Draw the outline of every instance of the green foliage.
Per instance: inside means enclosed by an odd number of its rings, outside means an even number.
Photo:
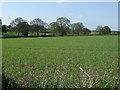
[[[96,28],[96,32],[97,31],[101,34],[110,34],[111,32],[111,28],[110,30],[109,26],[103,26],[105,27],[99,26]]]
[[[19,34],[21,32],[23,35],[28,36],[29,28],[29,26],[27,22],[21,22],[17,24],[17,29]],[[18,34],[18,36],[19,36],[19,35]]]
[[[52,31],[54,37],[56,34],[58,34],[59,30],[58,32],[59,27],[57,22],[51,22],[49,25],[49,27]]]
[[[110,34],[111,32],[111,28],[110,30],[109,26],[104,26],[101,31],[102,34]]]
[[[73,32],[73,34],[78,34],[78,35],[82,33],[82,30],[84,26],[83,23],[79,22],[71,24],[71,29]]]
[[[94,87],[103,88],[113,88],[117,86],[118,80],[118,76],[117,72],[118,68],[118,36],[117,36],[111,35],[113,36],[84,36],[62,37],[51,37],[29,38],[22,38],[6,39],[2,39],[3,48],[2,53],[3,54],[2,61],[2,65],[5,69],[4,71],[5,75],[9,77],[10,78],[14,78],[15,82],[22,87],[29,87],[34,88],[39,87],[44,88],[49,87],[64,88],[72,88],[91,87],[96,88]],[[87,74],[91,77],[89,77],[84,73],[85,71]],[[84,71],[84,72],[83,72],[80,68],[81,66]]]
[[[2,67],[3,71],[2,69],[2,89],[14,88],[18,88],[18,86],[15,82],[14,78],[9,78],[9,77],[5,75],[4,70]]]
[[[2,33],[6,33],[7,31],[7,26],[6,25],[2,25]]]
[[[11,25],[8,25],[7,27],[7,31],[10,31]]]
[[[66,35],[67,35],[67,33],[69,29],[70,24],[70,20],[68,18],[64,17],[61,17],[56,20],[57,25],[56,23],[57,27],[58,33],[63,36]]]
[[[37,19],[32,20],[30,23],[32,27],[32,31],[36,32],[39,37],[39,32],[44,32],[44,35],[46,35],[46,29],[48,29],[48,24],[41,19],[39,18],[35,18]]]
[[[42,30],[44,30],[44,26],[34,25],[30,25],[30,29],[29,27],[30,32],[34,33],[35,31],[37,34],[37,36],[39,36],[39,32]]]
[[[10,25],[6,26],[8,25],[2,25],[2,28],[0,27],[2,30],[2,34],[4,34],[8,32],[10,30],[11,26]]]
[[[17,18],[11,21],[10,25],[13,27],[17,26],[17,24],[19,24],[21,22],[26,22],[26,20],[20,17],[17,17]]]
[[[46,37],[47,33],[52,33],[53,36],[57,35],[64,36],[68,35],[69,34],[76,35],[74,34],[83,35],[89,35],[90,31],[89,29],[85,28],[85,29],[83,28],[84,26],[82,22],[79,22],[71,24],[69,19],[66,17],[59,17],[55,22],[51,22],[49,25],[45,22],[42,19],[38,18],[33,19],[30,23],[30,25],[28,24],[26,20],[20,17],[18,17],[14,20],[12,20],[9,26],[3,27],[3,33],[6,33],[8,31],[12,31],[10,32],[14,31],[18,32],[18,35],[19,37],[21,32],[24,36],[28,36],[28,34],[29,32],[34,34],[34,32],[36,32],[38,37],[40,33],[44,33],[44,37],[45,35]],[[110,34],[111,32],[111,28],[110,30],[109,26],[104,26],[103,28],[100,24],[96,29],[96,32],[97,30],[99,34]],[[0,26],[1,24],[2,26],[2,22],[0,18]],[[1,26],[0,27],[1,30]]]

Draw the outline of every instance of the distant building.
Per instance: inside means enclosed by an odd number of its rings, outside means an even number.
[[[100,32],[98,31],[91,31],[91,34],[100,34]]]
[[[120,34],[120,31],[111,31],[111,34]]]
[[[120,34],[120,31],[111,31],[111,34]],[[91,34],[100,34],[100,32],[98,31],[91,31]]]

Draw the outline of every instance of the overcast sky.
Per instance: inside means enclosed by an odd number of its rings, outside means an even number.
[[[0,6],[2,10],[1,11],[2,14],[1,15],[3,24],[10,24],[11,20],[13,20],[18,17],[21,17],[25,19],[29,22],[34,19],[36,18],[40,18],[44,21],[49,24],[51,22],[56,21],[57,18],[62,17],[66,17],[72,22],[70,23],[81,22],[85,25],[84,26],[92,30],[96,29],[97,26],[100,25],[104,26],[107,25],[113,30],[118,30],[118,3],[116,2],[73,2],[53,2],[5,2],[0,4],[2,5]]]

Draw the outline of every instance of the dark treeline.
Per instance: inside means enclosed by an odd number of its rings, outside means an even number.
[[[58,35],[62,36],[69,35],[90,35],[91,31],[90,29],[84,27],[83,23],[82,22],[78,22],[74,23],[71,24],[69,19],[65,17],[61,17],[56,20],[55,22],[50,22],[52,23],[48,24],[41,19],[39,18],[37,18],[33,20],[29,23],[24,19],[20,17],[17,18],[11,21],[12,22],[8,25],[2,25],[2,21],[0,18],[0,26],[2,35],[3,35],[8,32],[17,32],[17,36],[21,36],[20,35],[21,32],[23,36],[29,36],[29,33],[36,33],[37,36],[41,36],[38,34],[43,33],[44,33],[45,36],[47,34],[45,33],[50,33],[54,36]],[[111,32],[111,28],[110,30],[109,26],[103,26],[105,27],[99,26],[98,26],[95,31],[99,33],[100,34],[110,34]]]

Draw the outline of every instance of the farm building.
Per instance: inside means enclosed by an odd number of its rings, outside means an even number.
[[[91,34],[100,34],[100,32],[96,31],[91,31]]]

